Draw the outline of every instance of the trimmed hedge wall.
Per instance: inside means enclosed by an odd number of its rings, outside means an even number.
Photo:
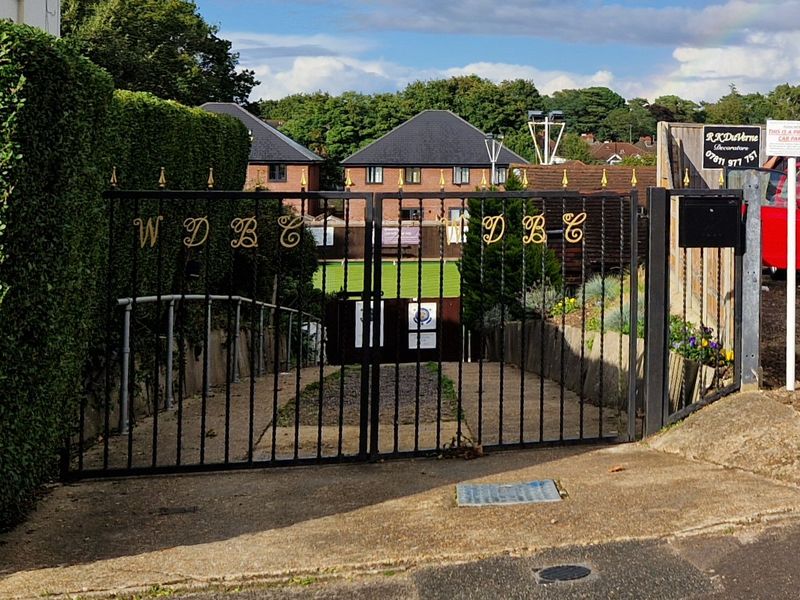
[[[215,188],[224,189],[242,189],[245,183],[250,144],[247,128],[237,119],[224,115],[216,115],[199,108],[189,108],[172,101],[165,101],[145,92],[115,91],[110,113],[109,130],[110,147],[108,152],[107,175],[110,176],[112,164],[116,166],[120,189],[156,189],[161,167],[164,167],[168,190],[202,189],[206,187],[210,166],[214,169]]]
[[[35,29],[1,23],[0,28],[0,79],[5,123],[13,123],[3,131],[2,146],[14,150],[4,154],[2,167],[5,200],[0,223],[0,395],[0,522],[16,520],[29,504],[34,488],[54,472],[59,451],[78,400],[92,317],[85,304],[86,293],[94,289],[100,247],[96,229],[104,214],[98,198],[106,180],[97,152],[104,142],[104,130],[113,90],[111,78],[98,67],[77,55],[65,44]]]
[[[67,436],[76,428],[78,405],[93,371],[89,357],[97,357],[98,333],[106,326],[100,309],[106,289],[108,225],[106,203],[100,195],[108,186],[112,165],[116,165],[121,188],[156,188],[161,165],[165,167],[169,188],[204,188],[212,165],[218,187],[241,189],[245,181],[249,141],[246,129],[239,121],[157,99],[146,93],[114,92],[111,77],[64,42],[35,29],[0,21],[0,314],[0,529],[17,521],[31,505],[37,486],[58,473],[59,453]]]

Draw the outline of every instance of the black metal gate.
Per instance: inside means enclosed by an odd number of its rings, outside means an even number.
[[[650,188],[648,196],[650,231],[647,296],[651,299],[647,309],[646,423],[645,434],[650,435],[717,399],[740,389],[742,357],[743,288],[744,218],[742,190],[674,189]]]
[[[363,194],[344,192],[116,191],[108,192],[108,268],[99,302],[87,298],[87,309],[104,313],[106,329],[97,333],[87,395],[79,413],[64,474],[72,477],[223,469],[375,459],[379,457],[482,453],[485,449],[635,438],[637,431],[637,391],[641,390],[643,355],[640,312],[647,225],[636,193],[503,192]]]

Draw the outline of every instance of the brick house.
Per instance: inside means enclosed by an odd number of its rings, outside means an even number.
[[[401,187],[406,192],[431,192],[432,198],[423,200],[422,223],[435,223],[441,212],[441,201],[435,197],[441,191],[466,193],[491,183],[491,164],[486,145],[486,134],[452,112],[445,110],[425,110],[398,126],[387,134],[346,158],[342,163],[350,183],[349,190],[361,192],[397,192]],[[384,221],[419,220],[420,200],[405,200],[401,203],[389,202],[384,205]],[[524,158],[504,147],[500,151],[495,167],[497,181],[500,185],[505,181],[510,163],[528,164]],[[446,201],[445,211],[459,210],[462,202],[457,199]],[[353,221],[363,221],[365,215],[350,213]]]
[[[238,119],[248,128],[252,140],[245,189],[253,189],[258,188],[271,191],[286,191],[297,192],[303,187],[309,191],[319,190],[320,180],[320,169],[323,159],[303,146],[297,143],[264,121],[256,117],[236,103],[210,102],[201,106],[205,111],[232,116]]]
[[[625,157],[637,157],[655,154],[655,151],[626,142],[604,142],[594,144],[590,147],[590,151],[593,157],[609,165],[618,165]]]

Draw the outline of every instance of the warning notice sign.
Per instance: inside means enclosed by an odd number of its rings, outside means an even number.
[[[767,120],[766,135],[766,153],[771,156],[796,157],[800,156],[800,121],[776,120]]]

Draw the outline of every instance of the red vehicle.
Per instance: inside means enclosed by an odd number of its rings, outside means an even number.
[[[786,170],[777,170],[769,168],[757,169],[765,175],[766,187],[762,184],[761,207],[762,239],[762,263],[777,277],[785,276],[787,265],[787,211],[788,179]],[[797,231],[800,235],[800,171],[798,177],[797,197],[798,203]],[[777,164],[776,160],[770,159],[765,166],[786,166]],[[800,244],[797,245],[797,264],[800,268]],[[731,170],[729,176],[737,170]]]
[[[786,171],[769,170],[770,177],[766,193],[762,198],[761,214],[762,228],[762,263],[775,274],[785,273],[787,266],[787,213],[788,179]],[[797,250],[797,265],[800,265],[800,244]],[[798,187],[796,199],[800,200],[800,187]],[[798,215],[798,223],[800,223],[800,209]],[[800,181],[800,173],[797,180]]]

